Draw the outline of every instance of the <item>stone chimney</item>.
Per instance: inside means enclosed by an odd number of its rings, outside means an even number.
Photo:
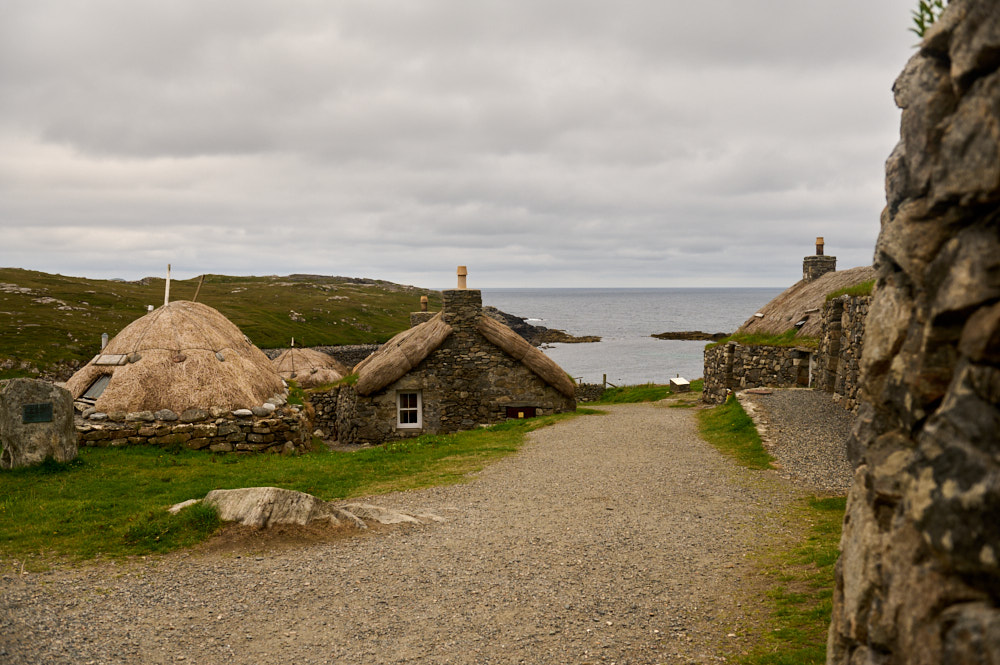
[[[816,237],[816,254],[813,256],[806,256],[803,260],[803,281],[810,282],[829,272],[836,271],[836,256],[824,256],[824,247],[825,243],[823,237]]]
[[[425,295],[420,298],[421,309],[417,312],[411,312],[410,317],[410,328],[414,327],[429,320],[434,317],[437,313],[428,311],[428,297]]]
[[[453,290],[446,290],[442,292],[442,309],[445,322],[456,328],[474,326],[482,313],[482,299],[480,290],[467,288],[466,279],[468,272],[466,266],[459,266],[457,270],[458,282],[457,288]]]

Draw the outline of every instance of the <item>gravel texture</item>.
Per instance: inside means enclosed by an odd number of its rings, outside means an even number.
[[[831,394],[811,389],[775,389],[769,394],[740,393],[739,398],[745,409],[754,420],[766,448],[775,459],[780,474],[792,480],[798,485],[817,492],[844,495],[853,482],[853,469],[847,457],[846,444],[854,422],[854,415],[834,402]]]
[[[359,663],[710,663],[748,647],[755,640],[761,582],[748,555],[766,543],[795,536],[801,527],[786,516],[802,492],[777,474],[739,468],[697,437],[692,410],[644,404],[603,407],[607,415],[582,416],[535,432],[522,452],[487,467],[468,484],[380,496],[368,500],[395,509],[435,513],[446,522],[376,528],[357,535],[321,538],[280,546],[249,543],[231,550],[210,549],[133,561],[58,565],[43,573],[22,573],[14,561],[0,562],[0,664],[194,663]]]

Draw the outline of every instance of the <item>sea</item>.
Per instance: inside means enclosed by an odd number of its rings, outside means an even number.
[[[678,376],[691,380],[702,377],[705,341],[682,341],[662,340],[650,337],[657,332],[694,331],[731,333],[783,290],[777,288],[490,288],[482,290],[483,303],[526,319],[530,323],[564,331],[577,336],[598,335],[602,342],[547,345],[543,350],[576,380],[586,383],[600,383],[605,379],[614,386],[652,383],[664,384]]]

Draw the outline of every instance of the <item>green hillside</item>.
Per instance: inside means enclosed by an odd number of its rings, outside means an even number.
[[[432,309],[440,305],[440,293],[378,280],[310,275],[251,277],[207,275],[196,300],[220,310],[260,348],[287,347],[294,336],[297,346],[337,345],[382,342],[409,326],[409,313],[418,310],[420,295],[429,295]],[[147,305],[159,306],[163,304],[165,279],[147,278],[134,282],[86,279],[11,268],[0,268],[0,378],[25,373],[22,362],[41,370],[53,370],[64,364],[86,362],[99,351],[102,332],[114,336],[124,327],[146,313]],[[199,284],[197,279],[171,281],[170,300],[191,300]]]

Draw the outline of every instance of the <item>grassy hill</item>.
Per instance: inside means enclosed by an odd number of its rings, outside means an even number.
[[[206,275],[197,300],[221,311],[260,348],[288,347],[293,336],[299,346],[356,344],[382,342],[409,326],[409,313],[418,310],[420,295],[429,295],[432,310],[440,306],[440,293],[378,280],[312,275],[249,277]],[[147,305],[161,306],[163,302],[165,279],[147,278],[134,282],[86,279],[11,268],[0,268],[0,377],[30,374],[35,370],[51,371],[67,365],[85,362],[99,352],[102,332],[113,336],[130,323],[145,314]],[[171,300],[192,300],[198,285],[198,278],[189,280],[171,280]]]

